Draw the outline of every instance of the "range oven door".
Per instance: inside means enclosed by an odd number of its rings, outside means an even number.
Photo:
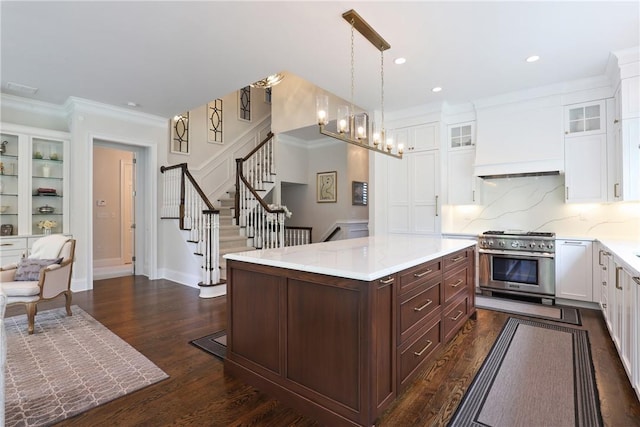
[[[520,252],[514,253],[486,250],[480,250],[479,255],[479,287],[498,290],[505,290],[514,292],[550,296],[555,296],[555,260],[553,254]]]

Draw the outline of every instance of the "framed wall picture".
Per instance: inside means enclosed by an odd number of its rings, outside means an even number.
[[[171,153],[184,154],[188,155],[190,151],[189,148],[189,112],[186,112],[174,117],[171,122],[171,146],[170,144]]]
[[[367,205],[368,197],[368,186],[367,182],[363,182],[353,181],[352,184],[352,205],[356,205],[365,206]]]
[[[251,86],[245,86],[238,91],[238,119],[242,121],[251,122]]]
[[[337,202],[337,171],[331,171],[329,172],[323,172],[317,173],[317,203],[333,203]]]
[[[208,142],[222,144],[223,142],[223,103],[222,99],[217,99],[207,104],[207,126],[208,130],[207,134]]]

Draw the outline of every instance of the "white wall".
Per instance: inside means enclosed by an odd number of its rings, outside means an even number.
[[[159,165],[164,163],[165,156],[162,148],[168,145],[168,121],[162,118],[79,99],[71,98],[68,102],[71,138],[70,187],[71,192],[70,209],[71,224],[70,231],[77,240],[76,251],[76,262],[74,266],[74,290],[92,289],[93,285],[93,223],[92,200],[94,200],[92,182],[93,172],[94,142],[98,140],[138,147],[144,154],[138,156],[139,161],[137,166],[139,199],[137,204],[136,221],[139,226],[136,230],[136,259],[137,273],[147,275],[151,279],[157,278],[158,255],[158,221],[159,217],[158,188]]]
[[[293,212],[292,218],[287,220],[286,224],[290,226],[309,226],[313,228],[313,242],[321,241],[331,231],[337,222],[355,220],[368,221],[368,206],[352,206],[352,181],[367,181],[369,155],[366,150],[338,141],[329,138],[323,143],[315,143],[306,150],[307,164],[305,184],[299,185],[283,185],[281,201]],[[317,172],[337,171],[337,203],[317,203],[316,198],[316,184]]]

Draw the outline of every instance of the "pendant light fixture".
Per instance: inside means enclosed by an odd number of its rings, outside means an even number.
[[[316,114],[320,133],[327,136],[364,148],[398,158],[402,158],[404,148],[401,144],[394,150],[393,140],[385,139],[384,118],[384,51],[390,48],[389,44],[363,19],[353,9],[346,12],[341,16],[351,25],[351,105],[342,105],[337,108],[336,123],[336,132],[328,131],[325,127],[328,123],[329,95],[318,95],[316,99]],[[355,60],[354,51],[354,37],[355,29],[361,34],[381,52],[381,122],[378,129],[373,130],[372,144],[369,139],[368,120],[367,113],[355,114],[355,108],[353,103],[355,82],[354,77]]]

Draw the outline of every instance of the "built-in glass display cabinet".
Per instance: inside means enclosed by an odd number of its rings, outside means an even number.
[[[69,137],[68,133],[33,128],[9,124],[0,124],[1,145],[0,152],[0,222],[1,236],[19,236],[40,235],[52,233],[67,233],[69,228],[68,206],[69,170],[67,162],[69,154]]]
[[[18,221],[19,205],[18,201],[19,185],[19,135],[1,133],[0,138],[0,235],[5,236],[18,234]]]

